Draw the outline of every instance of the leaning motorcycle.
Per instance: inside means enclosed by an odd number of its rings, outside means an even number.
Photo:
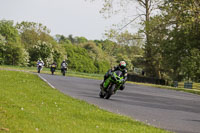
[[[42,69],[43,64],[41,63],[39,63],[37,67],[38,68],[38,72],[39,74]]]
[[[103,98],[108,99],[112,96],[111,95],[115,94],[118,89],[120,88],[124,81],[124,79],[123,75],[121,71],[117,70],[117,71],[112,72],[110,75],[105,81],[102,86],[100,84],[100,88],[101,90],[99,94],[100,98]]]

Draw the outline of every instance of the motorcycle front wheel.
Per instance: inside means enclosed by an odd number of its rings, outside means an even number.
[[[38,68],[38,73],[40,73],[41,67]]]
[[[102,92],[101,90],[99,94],[100,98],[104,98],[105,96],[106,95],[102,93]]]
[[[108,90],[109,89],[105,96],[105,99],[109,99],[114,92],[114,90],[116,86],[117,85],[113,84],[110,86],[109,86]]]
[[[53,68],[51,68],[51,72],[53,76],[54,75],[55,69]]]

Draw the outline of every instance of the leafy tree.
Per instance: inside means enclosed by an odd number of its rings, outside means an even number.
[[[105,73],[110,67],[110,65],[108,55],[106,55],[102,49],[96,45],[97,44],[92,41],[88,41],[90,42],[87,42],[81,45],[81,47],[85,48],[87,51],[91,59],[92,58],[94,62],[94,63],[98,70],[96,71],[99,73]]]
[[[72,34],[70,34],[67,39],[69,39],[72,44],[74,44],[75,43],[75,39],[74,39]]]
[[[110,66],[111,67],[117,64],[116,61],[117,60],[115,56],[116,54],[117,44],[114,42],[107,39],[105,40],[94,40],[94,43],[95,41],[97,47],[101,49],[103,52],[101,56],[101,58],[102,56],[104,61],[105,59],[109,62]]]
[[[52,44],[46,42],[38,41],[36,45],[33,46],[33,48],[31,48],[29,52],[32,63],[30,64],[34,65],[34,64],[39,58],[43,59],[44,62],[46,66],[47,66],[53,62],[53,57],[54,49],[52,48]]]
[[[56,61],[60,60],[60,53],[57,49],[56,53],[53,52],[54,50],[52,46],[52,44],[56,44],[55,45],[58,43],[54,40],[54,38],[49,35],[50,31],[48,28],[40,23],[30,22],[26,22],[24,21],[20,23],[17,23],[16,27],[20,33],[21,41],[22,43],[25,47],[31,57],[30,58],[31,65],[35,65],[35,61],[39,60],[37,59],[39,58],[43,58],[45,62],[45,63],[48,67],[48,64],[53,62],[53,59],[57,60]],[[59,59],[55,59],[56,56]],[[38,50],[40,51],[37,51]]]
[[[67,57],[69,65],[69,69],[70,68],[77,71],[82,72],[94,73],[97,72],[97,69],[95,65],[94,64],[93,58],[92,60],[88,54],[86,49],[82,48],[79,46],[69,44],[64,46],[67,53]]]
[[[49,34],[50,32],[50,31],[47,27],[42,25],[41,23],[29,22],[24,21],[20,23],[15,24],[17,25],[16,26],[20,33],[22,33],[26,30],[33,30],[37,33],[39,34],[44,33]]]
[[[46,26],[44,26],[40,23],[31,22],[27,22],[23,21],[24,22],[19,23],[18,22],[16,26],[20,34],[21,38],[22,44],[24,44],[26,49],[32,48],[39,40],[50,43],[54,43],[55,45],[56,41],[53,39],[54,38],[49,35],[50,31]]]
[[[106,52],[109,56],[114,56],[115,54],[115,49],[117,48],[117,44],[116,43],[109,40],[105,40],[101,42],[101,46],[102,50]]]
[[[127,30],[123,32],[119,33],[115,30],[113,29],[111,29],[105,33],[106,37],[111,40],[112,40],[118,44],[121,45],[136,46],[142,48],[140,47],[144,46],[143,38],[144,38],[141,34],[137,33],[139,34],[133,34],[127,31]]]
[[[88,40],[84,37],[75,37],[75,43],[79,44],[88,42]]]
[[[97,73],[106,73],[111,67],[110,68],[110,63],[108,61],[98,60],[100,61],[95,61],[95,65],[97,68]]]
[[[5,47],[6,41],[4,37],[0,34],[0,64],[3,64],[4,63],[5,55],[5,49],[6,51]]]
[[[194,76],[195,69],[190,69],[187,62],[190,62],[191,66],[195,66],[191,64],[198,64],[193,60],[189,61],[189,58],[193,58],[192,54],[193,49],[199,49],[199,42],[200,44],[199,36],[200,34],[199,29],[200,27],[198,14],[196,13],[200,11],[199,6],[196,6],[195,1],[186,0],[186,1],[177,0],[173,1],[169,0],[166,0],[162,6],[160,6],[161,14],[156,16],[151,19],[149,23],[150,33],[151,38],[150,40],[153,47],[152,51],[151,51],[153,55],[157,55],[152,58],[155,63],[154,68],[155,72],[160,72],[159,76],[160,75],[168,75],[171,79],[176,80],[181,80],[185,77],[191,76],[194,80],[193,74]]]
[[[128,66],[127,66],[129,70],[133,70],[133,67],[137,67],[139,65],[135,66],[136,63],[135,63],[138,57],[141,57],[145,56],[142,54],[144,53],[142,48],[144,44],[143,40],[141,35],[137,34],[132,34],[127,31],[123,32],[120,34],[116,32],[117,31],[111,29],[110,31],[106,33],[106,34],[109,39],[111,39],[116,42],[116,44],[115,49],[111,52],[114,52],[114,56],[116,57],[117,61],[118,62],[122,60],[125,60],[127,62]]]
[[[13,21],[3,20],[1,20],[0,23],[0,30],[1,36],[0,34],[1,42],[0,40],[1,49],[0,47],[1,54],[1,58],[0,60],[1,64],[16,65],[27,65],[29,58],[29,56],[26,51],[23,47],[20,42],[20,37],[18,33],[18,31],[13,24]]]
[[[182,73],[184,76],[185,78],[186,76],[188,80],[196,81],[199,82],[200,80],[200,61],[199,63],[200,57],[200,50],[195,48],[196,49],[192,49],[190,52],[190,56],[186,56],[181,63],[181,69]]]
[[[5,64],[10,65],[20,65],[27,66],[29,61],[29,56],[27,52],[22,47],[15,44],[16,43],[9,42],[11,43],[7,43],[5,49],[6,53],[5,51],[5,61],[4,59]]]
[[[162,41],[165,39],[167,31],[169,31],[166,29],[166,25],[164,24],[163,23],[164,20],[158,15],[151,18],[151,20],[149,22],[149,32],[152,34],[149,34],[151,46],[151,55],[154,55],[150,57],[146,57],[145,56],[145,60],[147,60],[147,58],[151,58],[151,65],[148,66],[150,67],[145,67],[145,71],[149,72],[147,74],[157,78],[163,78],[162,71],[163,73],[162,60],[163,60],[162,51],[161,46],[162,48]],[[146,56],[146,54],[144,55]],[[145,62],[146,64],[146,61]]]
[[[105,59],[103,53],[103,52],[99,47],[98,48],[94,42],[90,41],[91,42],[84,43],[80,45],[81,47],[85,48],[88,52],[91,58],[93,58],[95,60]]]
[[[58,67],[60,67],[61,62],[65,59],[67,58],[66,52],[63,45],[55,44],[52,45],[53,51],[53,61],[56,62]]]
[[[66,37],[63,35],[61,35],[57,34],[56,37],[56,41],[60,44],[72,44],[70,40]]]
[[[117,0],[115,1],[111,0],[108,0],[104,1],[104,2],[102,10],[101,8],[101,13],[106,14],[107,14],[107,18],[111,17],[114,14],[122,13],[127,12],[127,14],[131,12],[128,11],[132,11],[133,13],[132,9],[137,9],[135,5],[136,5],[135,1],[136,2],[144,9],[141,9],[139,8],[137,16],[132,17],[130,18],[129,16],[128,21],[130,21],[118,30],[120,30],[124,29],[127,26],[133,22],[138,18],[140,17],[144,26],[144,30],[142,30],[145,35],[145,39],[146,39],[144,47],[145,67],[148,75],[151,76],[155,76],[156,74],[155,75],[153,68],[154,70],[153,60],[152,60],[154,55],[152,53],[153,46],[150,40],[151,39],[149,27],[149,22],[151,18],[153,15],[152,11],[156,9],[158,6],[160,1],[158,0]],[[125,35],[122,39],[124,39]],[[129,40],[128,38],[127,42]],[[131,14],[134,15],[136,14]],[[122,15],[125,16],[127,15]],[[130,14],[129,15],[130,17]]]
[[[0,20],[0,32],[3,37],[5,37],[5,40],[8,42],[14,42],[19,43],[20,39],[17,29],[14,27],[14,25],[13,21],[7,20]]]

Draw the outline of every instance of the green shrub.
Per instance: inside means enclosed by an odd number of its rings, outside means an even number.
[[[107,69],[110,69],[110,63],[107,61],[96,61],[95,64],[96,68],[97,66],[98,72],[99,73],[105,73],[109,70]]]
[[[79,47],[81,46],[77,46],[70,44],[66,45],[65,44],[66,53],[67,51],[68,66],[70,69],[81,72],[93,73],[97,72],[97,69],[92,58],[89,56],[87,50],[84,50],[86,49]]]

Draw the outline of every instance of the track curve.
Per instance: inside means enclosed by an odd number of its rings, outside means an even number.
[[[100,90],[99,88],[100,80],[87,79],[83,78],[71,77],[66,77],[54,75],[46,74],[39,74],[42,78],[46,80],[52,85],[63,93],[76,98],[87,101],[89,103],[94,104],[102,108],[112,112],[121,114],[129,116],[135,119],[157,127],[179,133],[200,133],[200,96],[198,95],[170,90],[161,89],[157,88],[138,85],[130,84],[126,84],[126,87],[124,91],[119,91],[108,100],[99,98],[98,94]]]

